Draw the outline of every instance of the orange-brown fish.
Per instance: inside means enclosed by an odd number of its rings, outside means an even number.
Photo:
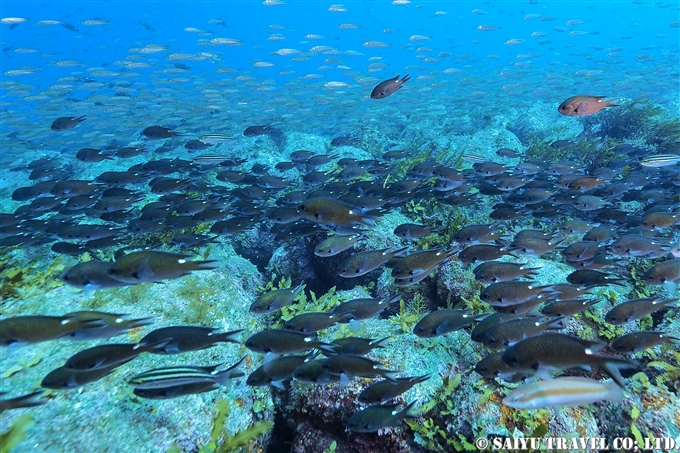
[[[613,100],[603,100],[604,96],[597,96],[581,95],[569,98],[560,104],[558,111],[564,115],[574,117],[580,117],[594,114],[607,107],[614,107],[619,105],[613,104]]]
[[[399,75],[391,79],[386,80],[378,84],[373,90],[371,94],[371,99],[382,99],[392,94],[396,91],[400,89],[404,83],[411,79],[407,73],[403,78],[399,79]]]

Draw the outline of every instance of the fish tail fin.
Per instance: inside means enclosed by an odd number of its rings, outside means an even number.
[[[208,260],[204,261],[191,261],[186,263],[190,268],[190,270],[209,270],[216,269],[218,266],[216,260]]]
[[[153,323],[153,317],[147,317],[145,318],[139,318],[135,319],[127,320],[122,323],[125,329],[127,330],[143,326],[148,325]]]
[[[623,388],[618,385],[614,382],[610,382],[606,384],[607,387],[606,396],[602,399],[616,403],[621,403],[625,397]]]
[[[413,383],[418,384],[426,381],[430,379],[431,375],[429,374],[427,374],[425,375],[419,376],[411,379]]]
[[[230,342],[238,344],[241,344],[239,340],[232,338],[244,331],[246,329],[241,329],[233,331],[218,334],[214,337],[216,342]]]
[[[386,341],[391,339],[392,338],[388,336],[381,339],[370,342],[370,345],[374,348],[384,348],[383,343]]]
[[[81,115],[83,116],[73,118],[73,121],[81,122],[85,120],[86,119],[85,115]]]
[[[614,99],[603,101],[599,101],[606,105],[603,107],[616,107],[621,105],[619,104],[614,104],[614,102],[616,102],[620,99],[616,98]]]
[[[403,296],[400,294],[398,294],[389,299],[387,301],[389,305],[399,302],[402,298]]]
[[[43,395],[43,390],[38,390],[28,394],[15,398],[14,400],[18,407],[25,408],[37,406],[44,404],[48,400],[44,399],[35,399],[38,397]]]
[[[396,375],[402,372],[401,370],[375,370],[385,377],[385,379],[391,382],[397,382]]]
[[[414,401],[409,404],[401,411],[395,416],[399,419],[410,418],[417,418],[417,416],[413,408],[415,406],[416,402],[417,401]]]
[[[593,300],[588,300],[586,304],[586,308],[592,307],[593,306],[601,302],[602,302],[603,299],[591,299]]]
[[[411,246],[406,246],[399,249],[393,251],[392,253],[394,257],[403,257],[408,256],[408,251],[410,247]]]
[[[563,329],[566,327],[565,322],[565,316],[562,316],[558,318],[544,323],[545,328],[548,329]]]
[[[677,283],[673,282],[675,281],[667,281],[663,283],[663,284],[666,289],[671,295],[675,295],[677,290]]]
[[[631,362],[626,360],[603,358],[598,366],[610,377],[622,388],[625,388],[625,383],[621,374],[620,368],[631,368],[636,366],[635,362]]]
[[[244,361],[246,357],[241,358],[237,363],[226,369],[217,373],[215,376],[217,382],[224,386],[228,386],[231,378],[243,377],[245,374],[243,371],[235,369]]]
[[[300,282],[300,283],[296,288],[294,292],[293,298],[297,297],[304,289],[306,287],[305,282],[304,280]]]
[[[354,316],[355,310],[349,310],[349,311],[334,315],[337,319],[338,324],[339,323],[347,323],[352,320]]]
[[[536,271],[541,268],[530,268],[530,270],[528,269],[527,268],[528,272],[527,272],[522,276],[525,278],[532,279],[538,276],[540,274]]]
[[[284,380],[277,380],[270,382],[270,385],[281,390],[286,390],[286,388],[284,384]]]
[[[361,321],[355,319],[351,319],[349,322],[350,326],[351,326],[352,330],[355,334],[359,332],[361,325]]]
[[[340,347],[339,345],[327,343],[317,342],[316,344],[312,343],[312,346],[318,349],[323,352],[333,355],[337,354]]]
[[[403,84],[411,79],[410,74],[406,74],[406,75],[398,81],[402,84]]]

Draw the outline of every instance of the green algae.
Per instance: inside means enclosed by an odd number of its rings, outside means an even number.
[[[0,284],[0,298],[3,302],[8,299],[26,299],[63,285],[57,277],[66,268],[61,257],[52,260],[46,267],[42,256],[36,256],[29,260],[22,254],[6,248],[0,257],[0,273],[2,277]]]
[[[342,302],[341,297],[335,294],[336,288],[334,285],[324,294],[318,297],[313,291],[309,291],[309,299],[304,291],[301,291],[295,299],[297,302],[281,308],[281,320],[286,321],[300,314],[308,312],[324,312],[329,311]]]
[[[244,429],[239,431],[231,436],[226,429],[226,422],[230,412],[230,405],[227,399],[222,399],[217,402],[216,407],[217,413],[211,433],[211,441],[199,448],[199,453],[227,453],[248,445],[269,431],[273,427],[274,423],[270,421],[259,421]]]
[[[33,425],[33,418],[28,414],[24,414],[14,419],[10,428],[6,431],[0,434],[0,453],[8,453],[26,437],[28,429]]]
[[[423,296],[416,293],[408,306],[402,298],[399,303],[399,310],[397,314],[392,316],[388,319],[390,323],[397,326],[405,333],[411,333],[415,325],[424,316],[425,300]]]
[[[656,377],[656,381],[657,385],[670,384],[671,386],[675,383],[677,386],[677,382],[680,381],[680,353],[676,352],[673,352],[673,356],[675,359],[676,365],[672,365],[666,362],[662,361],[652,361],[647,364],[648,367],[653,367],[660,368],[665,371]]]

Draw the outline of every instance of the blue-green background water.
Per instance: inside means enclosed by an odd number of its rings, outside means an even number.
[[[181,2],[2,2],[3,17],[27,17],[31,20],[12,29],[2,27],[3,71],[25,67],[39,68],[35,75],[2,78],[32,85],[31,94],[38,94],[74,71],[105,83],[132,71],[138,87],[151,81],[170,77],[161,72],[174,67],[169,54],[207,52],[214,55],[206,61],[176,61],[191,66],[190,81],[182,84],[183,101],[198,108],[205,102],[200,93],[208,84],[221,83],[236,87],[240,93],[224,93],[223,102],[251,102],[256,109],[273,98],[306,103],[326,95],[319,85],[334,80],[357,88],[357,78],[371,76],[386,78],[410,72],[415,80],[409,84],[412,95],[425,90],[425,101],[435,104],[450,100],[470,109],[477,103],[525,108],[538,100],[554,103],[573,94],[597,94],[632,98],[647,97],[662,103],[677,98],[678,29],[668,25],[678,19],[677,2],[413,2],[404,6],[372,1],[343,3],[347,12],[329,12],[330,2],[292,2],[279,6],[266,6],[258,2],[185,3]],[[152,67],[128,70],[115,63],[137,55],[135,49],[151,43],[168,46],[168,51],[140,57]],[[361,101],[360,111],[383,107],[366,101],[364,89],[349,89],[347,99]],[[48,19],[66,22],[78,28],[78,33],[57,25],[39,28],[34,22]],[[210,45],[210,39],[222,37],[241,40],[244,45],[233,47]],[[103,67],[121,75],[105,77],[88,76],[88,68]],[[381,72],[367,73],[371,57],[382,57],[378,62],[388,66]],[[78,68],[57,68],[49,62],[72,59],[83,65]],[[402,100],[389,100],[407,110],[415,97],[402,93]],[[313,46],[328,46],[339,51],[336,56],[310,51]],[[290,56],[271,55],[281,48],[295,49],[301,53]],[[236,75],[252,76],[255,87],[233,79]],[[362,43],[375,40],[389,45],[383,48],[367,48]],[[82,100],[92,93],[74,89],[69,96]],[[109,24],[88,27],[81,22],[95,18]],[[272,62],[273,68],[251,69],[256,61]],[[274,106],[270,116],[275,119],[289,110]],[[184,30],[187,26],[206,31],[204,37]],[[215,73],[217,67],[237,70],[228,74]],[[481,31],[476,27],[489,24],[499,30]],[[256,91],[257,84],[266,84],[272,91]],[[411,41],[412,35],[425,35],[429,40]],[[520,45],[503,44],[510,39],[525,40]],[[321,74],[322,79],[303,79],[307,74]],[[339,24],[354,24],[357,29],[340,29]],[[307,34],[322,35],[323,39],[307,40]],[[14,108],[25,103],[10,96]],[[34,49],[34,53],[15,53],[16,49]],[[152,26],[156,31],[145,30],[140,21]],[[531,37],[533,32],[546,32],[547,36]],[[359,52],[363,55],[346,56],[345,51]],[[224,25],[208,23],[216,19],[222,20]],[[270,40],[276,33],[286,39]],[[445,69],[454,69],[456,74],[444,74]],[[343,123],[343,118],[323,119]],[[429,57],[438,61],[425,61],[418,57]],[[527,21],[526,15],[541,15]],[[567,21],[584,21],[570,26]],[[478,8],[487,14],[472,13]],[[290,61],[294,56],[305,61]]]
[[[579,119],[561,117],[556,108],[567,97],[584,94],[618,98],[622,104],[659,105],[669,118],[679,118],[680,92],[678,2],[418,2],[341,2],[347,12],[328,11],[334,2],[290,2],[275,6],[254,2],[1,2],[0,17],[27,18],[16,26],[1,23],[2,59],[0,163],[3,213],[21,206],[9,197],[15,188],[28,185],[25,172],[6,171],[47,155],[74,169],[73,178],[90,179],[107,170],[120,170],[153,158],[194,157],[179,140],[172,151],[161,156],[150,153],[159,142],[140,138],[142,128],[161,124],[183,133],[182,140],[218,132],[241,140],[206,151],[244,158],[272,166],[300,147],[324,153],[331,138],[350,134],[373,148],[343,150],[340,157],[370,158],[388,149],[452,151],[444,159],[454,160],[461,152],[490,155],[500,146],[525,147],[528,143],[510,135],[505,126],[519,123],[542,140],[575,139],[583,129]],[[16,451],[166,451],[175,443],[187,452],[208,444],[218,398],[233,402],[226,429],[232,434],[258,420],[274,420],[274,400],[268,388],[248,388],[242,381],[217,392],[172,401],[150,402],[133,397],[125,380],[140,370],[167,365],[157,357],[143,357],[103,380],[81,389],[51,394],[49,404],[30,410],[36,424]],[[249,315],[246,308],[269,280],[277,282],[304,260],[303,242],[287,247],[278,243],[266,273],[233,250],[232,244],[273,244],[251,232],[237,239],[221,238],[208,257],[220,261],[220,270],[159,284],[86,293],[61,285],[56,275],[78,261],[46,251],[50,246],[12,250],[11,270],[32,262],[31,272],[46,269],[53,273],[3,306],[3,315],[58,314],[91,307],[143,317],[156,316],[156,326],[197,323],[195,300],[211,304],[201,322],[224,330],[247,329],[247,336],[270,325]],[[393,336],[395,343],[376,355],[413,375],[429,373],[434,378],[413,390],[407,402],[429,403],[453,376],[466,376],[454,396],[441,399],[454,402],[449,428],[458,433],[465,424],[467,440],[478,434],[529,435],[531,430],[504,426],[498,397],[488,405],[477,401],[490,387],[474,387],[481,379],[469,371],[478,358],[465,333],[430,343],[414,339],[410,332],[402,332],[393,318],[370,320],[361,334],[378,338]],[[40,379],[84,345],[60,341],[26,347],[16,354],[3,356],[3,373],[19,363],[23,370],[3,379],[2,388],[13,396],[39,388]],[[639,424],[650,433],[677,433],[677,408],[661,406],[675,398],[672,393],[648,389],[630,378],[628,386],[655,403],[663,420],[676,429],[663,431],[660,419],[637,399],[627,402],[621,424],[628,431],[630,404],[643,409]],[[340,440],[350,408],[332,405],[354,402],[358,388],[312,390],[296,383],[296,397],[328,403],[327,410],[344,414],[316,449],[295,451],[325,451],[333,438]],[[74,162],[73,155],[82,147],[102,148],[116,141],[119,145],[148,143],[148,155],[98,164]],[[612,426],[598,421],[598,408],[576,413],[586,427],[581,433],[573,413],[549,420],[551,434],[615,435]],[[260,365],[260,357],[227,344],[173,361],[196,364],[234,363],[247,353],[253,362],[246,371]],[[437,280],[457,297],[472,294],[470,272],[455,262]],[[367,250],[400,245],[390,232],[397,223],[415,220],[393,211],[390,218],[373,231]],[[273,124],[288,137],[288,145],[279,149],[264,138],[246,140],[241,134],[247,126]],[[384,100],[369,99],[370,90],[381,80],[409,73],[412,78],[401,90]],[[539,260],[541,285],[562,282],[570,270],[557,260]],[[86,121],[64,134],[50,131],[50,123],[58,117],[85,115]],[[489,205],[462,211],[468,222],[488,223]],[[342,300],[373,295],[360,288],[342,294]],[[327,290],[338,282],[329,280],[306,283]],[[387,272],[374,282],[379,290],[389,286]],[[1,420],[5,432],[16,415],[8,412]],[[39,26],[44,19],[70,24],[77,32],[58,24]],[[215,44],[221,37],[237,40],[237,46]],[[362,439],[353,438],[344,444],[360,450]],[[137,331],[120,341],[137,341],[143,334]],[[371,40],[386,44],[379,48],[363,45]],[[38,365],[23,366],[38,356]],[[309,430],[311,442],[320,432]],[[478,30],[484,24],[498,29]],[[253,67],[265,61],[271,67]]]

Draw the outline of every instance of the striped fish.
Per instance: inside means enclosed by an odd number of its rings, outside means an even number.
[[[672,154],[660,154],[658,155],[654,155],[648,156],[641,160],[640,165],[644,167],[651,167],[655,168],[669,166],[674,165],[680,162],[680,155]]]
[[[135,386],[135,388],[144,390],[165,388],[202,383],[214,383],[220,385],[225,385],[230,378],[245,376],[244,373],[236,369],[245,359],[245,357],[234,365],[222,371],[216,371],[222,364],[204,367],[194,366],[182,366],[163,368],[150,370],[132,377],[127,383]]]
[[[517,409],[534,409],[561,406],[577,406],[589,404],[598,401],[607,400],[620,403],[624,397],[623,389],[614,382],[603,383],[592,379],[580,377],[559,377],[554,379],[538,381],[521,386],[509,393],[503,400],[504,405]]]
[[[233,160],[229,157],[215,154],[206,154],[198,156],[193,159],[193,163],[200,165],[218,165],[226,161]]]
[[[200,141],[209,144],[213,145],[217,144],[226,143],[234,140],[237,138],[228,136],[221,134],[208,134],[200,137]]]
[[[475,164],[476,163],[482,163],[487,162],[490,160],[489,159],[483,156],[478,155],[474,154],[466,154],[461,157],[463,161]]]

